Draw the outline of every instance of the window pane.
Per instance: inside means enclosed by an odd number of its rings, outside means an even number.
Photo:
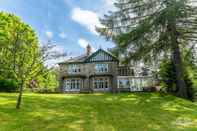
[[[108,86],[109,82],[108,80],[110,79],[98,78],[96,78],[95,77],[94,81],[93,85],[94,83],[94,88],[97,89],[101,89],[108,88],[109,84]]]
[[[70,65],[68,65],[68,73],[77,73],[81,71],[80,66],[81,65],[72,64]]]
[[[96,64],[95,67],[96,72],[108,72],[108,64]]]

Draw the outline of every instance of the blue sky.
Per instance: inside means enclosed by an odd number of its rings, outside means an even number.
[[[50,39],[53,42],[57,43],[56,49],[60,51],[65,51],[70,53],[74,56],[84,53],[84,48],[89,42],[93,48],[97,50],[100,46],[105,49],[113,47],[115,45],[111,42],[107,42],[103,37],[101,37],[97,34],[95,30],[95,25],[100,25],[98,18],[103,16],[108,10],[113,8],[112,0],[0,0],[0,11],[4,11],[8,12],[13,13],[18,16],[26,23],[32,26],[32,28],[36,31],[38,36],[41,43],[43,43]]]

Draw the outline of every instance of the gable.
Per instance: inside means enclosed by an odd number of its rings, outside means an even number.
[[[87,58],[85,62],[92,62],[107,61],[118,61],[118,59],[109,53],[101,49],[100,49]]]

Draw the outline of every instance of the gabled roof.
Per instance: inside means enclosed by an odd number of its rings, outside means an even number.
[[[80,56],[74,57],[72,58],[67,61],[68,62],[84,62],[88,57],[89,56],[85,54]]]
[[[58,64],[73,63],[87,63],[92,62],[107,61],[118,61],[116,62],[120,61],[114,56],[110,53],[102,49],[100,49],[90,55],[89,56],[86,54],[79,56],[71,58],[64,62]]]
[[[92,62],[107,61],[117,61],[118,62],[119,61],[115,56],[108,52],[102,49],[100,49],[98,50],[87,58],[85,61],[86,62]]]
[[[88,55],[84,54],[83,55],[75,57],[69,59],[64,62],[59,63],[59,64],[72,63],[83,63],[88,57]]]

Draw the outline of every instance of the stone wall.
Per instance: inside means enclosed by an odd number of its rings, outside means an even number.
[[[118,67],[118,63],[116,62],[97,62],[92,63],[82,63],[76,64],[78,63],[72,63],[80,66],[80,70],[81,69],[79,73],[68,73],[68,68],[69,64],[73,64],[71,63],[60,64],[60,72],[59,76],[60,84],[60,89],[62,89],[62,82],[64,79],[64,77],[68,77],[72,78],[72,76],[75,77],[73,76],[85,77],[84,79],[84,83],[83,88],[85,88],[81,90],[87,90],[92,91],[91,89],[92,84],[93,84],[91,79],[89,79],[93,76],[111,76],[110,83],[111,89],[109,90],[114,91],[116,91],[117,87],[117,80],[118,70],[117,72]],[[98,63],[104,64],[108,64],[108,72],[101,73],[97,73],[95,69],[95,65]]]

